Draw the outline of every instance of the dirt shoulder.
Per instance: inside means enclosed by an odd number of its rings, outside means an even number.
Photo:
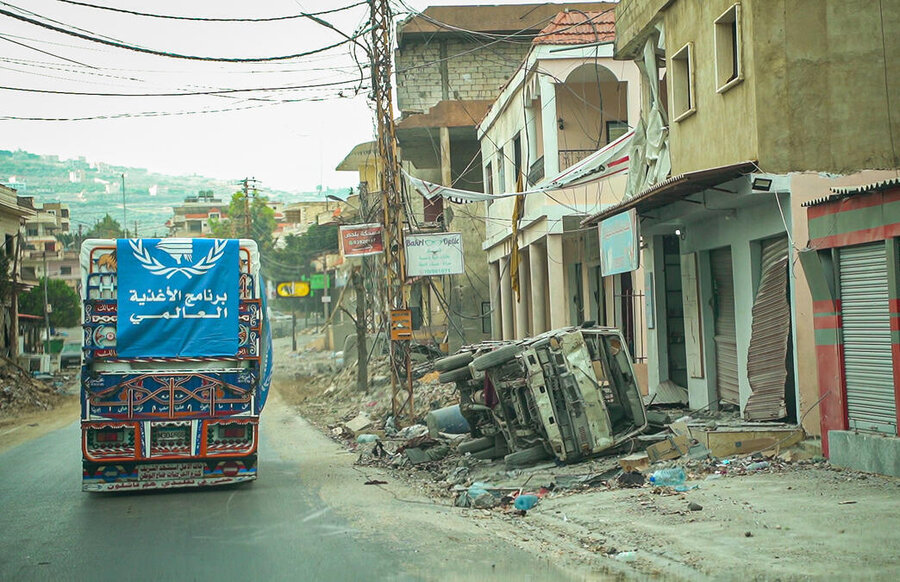
[[[526,550],[553,556],[554,562],[599,573],[619,573],[631,577],[659,576],[669,579],[758,579],[801,580],[820,578],[893,580],[900,577],[899,479],[835,469],[822,461],[778,462],[756,472],[744,469],[752,459],[736,459],[687,466],[689,491],[679,492],[646,484],[629,489],[616,482],[618,459],[614,455],[560,468],[551,462],[531,469],[506,470],[502,462],[482,461],[453,453],[438,461],[411,466],[402,455],[391,454],[405,443],[387,438],[382,440],[388,456],[372,457],[373,444],[358,444],[340,425],[361,412],[381,420],[389,409],[389,388],[376,384],[366,396],[354,392],[352,370],[317,372],[324,356],[311,352],[291,356],[275,369],[285,380],[281,386],[284,402],[357,457],[357,466],[385,472],[417,494],[451,507],[461,492],[478,481],[496,489],[542,494],[539,504],[523,514],[510,506],[485,509],[453,507],[450,511]],[[417,387],[417,402],[448,403],[444,389],[424,381]],[[707,480],[711,469],[723,474]]]

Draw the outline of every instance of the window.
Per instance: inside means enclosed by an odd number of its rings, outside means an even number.
[[[672,56],[671,73],[671,85],[673,112],[675,116],[674,121],[678,122],[696,112],[694,92],[693,61],[693,43],[687,43]]]
[[[743,79],[741,63],[740,4],[734,4],[715,21],[715,48],[717,89],[717,93],[723,93],[738,83]]]
[[[493,173],[492,164],[489,162],[484,168],[484,189],[485,193],[490,194],[494,194],[493,185]]]
[[[522,157],[521,136],[521,132],[515,136],[513,143],[514,167],[515,173],[516,187],[516,191],[520,191],[519,185],[521,184],[524,190],[524,177],[522,173]]]
[[[71,275],[72,273],[72,267],[70,266],[60,266],[60,274],[63,275]]]
[[[628,125],[626,121],[610,120],[606,121],[607,143],[612,143],[628,132]]]

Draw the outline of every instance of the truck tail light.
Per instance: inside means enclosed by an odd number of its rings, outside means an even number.
[[[116,443],[124,441],[124,429],[114,429],[110,430],[101,430],[96,432],[96,441],[99,443]]]
[[[226,425],[222,430],[222,434],[224,438],[238,438],[243,439],[246,435],[246,430],[245,426],[237,425]]]

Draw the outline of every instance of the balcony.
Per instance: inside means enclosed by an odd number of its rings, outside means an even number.
[[[559,167],[560,171],[570,167],[582,160],[591,154],[595,153],[598,150],[592,149],[570,149],[566,150],[559,150]]]

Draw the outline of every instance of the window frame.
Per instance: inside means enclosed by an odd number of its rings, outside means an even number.
[[[693,54],[694,56],[693,42],[688,42],[672,55],[666,71],[670,72],[671,83],[669,87],[672,104],[672,110],[675,115],[674,122],[679,122],[696,113],[696,97]],[[687,106],[683,109],[679,107],[679,94],[683,92],[683,88],[687,90]],[[682,76],[686,77],[684,87],[678,82]],[[687,75],[682,71],[686,67]]]
[[[716,92],[721,95],[743,81],[742,53],[741,10],[740,2],[736,2],[723,12],[714,22],[714,38],[716,81]],[[733,66],[729,72],[734,75],[723,80],[726,68],[720,69],[720,64],[727,62]],[[726,49],[730,55],[723,54]]]

